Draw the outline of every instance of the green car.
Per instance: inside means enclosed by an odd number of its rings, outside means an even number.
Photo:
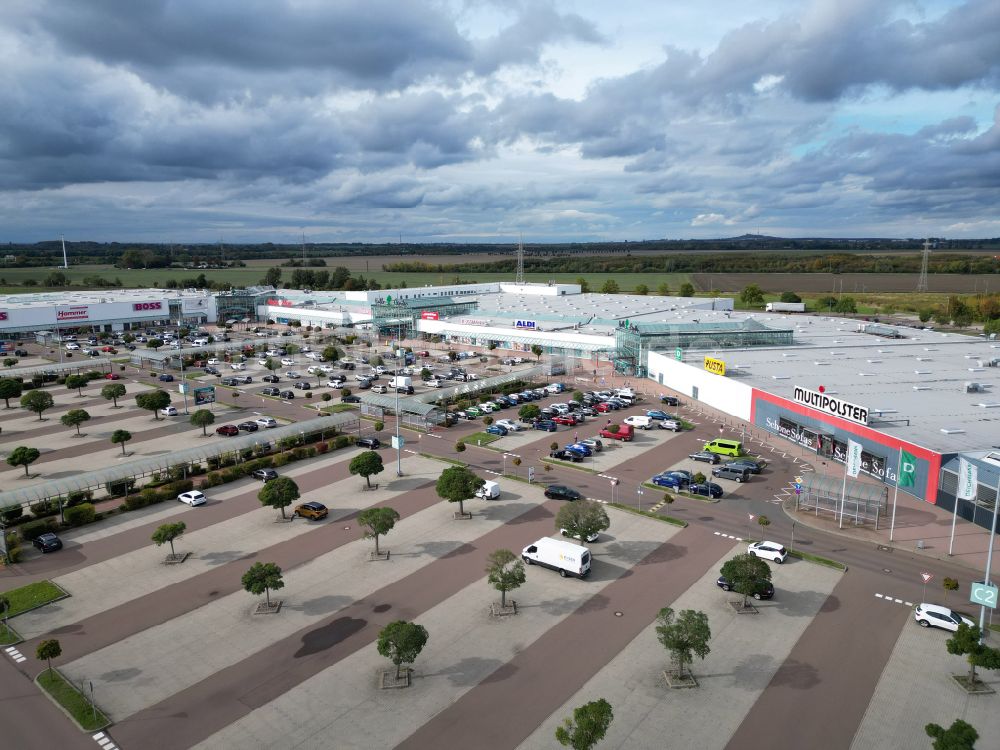
[[[481,417],[482,413],[478,407],[470,407],[465,410],[466,414],[474,418]]]

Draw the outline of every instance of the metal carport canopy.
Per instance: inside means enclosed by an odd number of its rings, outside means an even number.
[[[80,491],[100,487],[109,482],[147,475],[155,471],[163,471],[175,465],[204,461],[211,457],[252,447],[260,443],[274,443],[284,438],[330,430],[350,424],[352,428],[359,418],[357,414],[346,412],[307,420],[208,443],[156,456],[152,456],[44,482],[31,486],[0,492],[0,509],[23,505],[75,491]]]
[[[435,335],[442,335],[483,339],[502,340],[506,342],[547,347],[593,351],[603,351],[615,348],[614,340],[609,337],[607,343],[602,343],[566,340],[559,338],[558,334],[569,335],[569,331],[552,331],[550,336],[540,335],[528,335],[521,333],[515,333],[516,329],[507,330],[493,327],[483,327],[479,330],[457,329],[444,327],[431,332]]]
[[[17,367],[6,369],[0,372],[0,377],[29,377],[35,374],[41,374],[46,371],[61,373],[70,373],[88,370],[102,370],[114,363],[111,359],[103,357],[93,358],[88,357],[77,362],[51,363],[36,366],[24,367]]]

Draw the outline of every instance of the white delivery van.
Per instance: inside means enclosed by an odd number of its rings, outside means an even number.
[[[389,381],[389,388],[403,388],[412,386],[412,378],[408,376],[393,376]]]
[[[498,499],[500,495],[500,486],[498,482],[487,480],[475,493],[476,497],[488,500],[494,499]]]
[[[591,555],[586,547],[568,542],[545,537],[522,549],[522,558],[527,565],[537,564],[559,571],[561,577],[572,576],[584,578],[590,571]]]
[[[208,338],[195,338],[192,343],[194,347],[199,347],[206,346],[210,343]]]

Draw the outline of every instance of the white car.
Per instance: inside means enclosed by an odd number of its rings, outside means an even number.
[[[308,374],[315,375],[320,374],[323,370],[318,366],[309,366],[306,371]]]
[[[946,607],[927,603],[922,603],[917,605],[914,611],[914,616],[917,623],[924,627],[936,627],[953,632],[957,631],[960,624],[965,624],[971,627],[976,624],[973,620]]]
[[[261,427],[268,428],[273,428],[278,426],[277,421],[273,418],[268,416],[264,416],[256,419],[256,424]]]
[[[327,382],[327,387],[331,388],[338,389],[343,387],[346,381],[344,380],[331,380]]]
[[[485,402],[481,404],[480,403],[479,408],[481,412],[489,414],[494,412],[497,408],[495,404],[491,402]]]
[[[501,419],[496,421],[496,425],[503,427],[509,431],[519,431],[523,428],[521,426],[512,420],[505,419]]]
[[[682,430],[682,426],[679,421],[671,419],[661,420],[658,423],[658,429],[668,430],[678,432]]]
[[[293,366],[296,362],[292,359],[287,357],[281,359],[281,364],[284,366]]]
[[[196,490],[180,493],[177,497],[178,501],[185,503],[193,507],[205,504],[207,500],[206,496],[201,492]]]
[[[288,371],[286,374],[287,377],[291,379],[301,378],[303,376],[297,371]]]
[[[377,374],[382,375],[386,373],[387,372],[387,368],[381,365],[374,367],[374,370]]]
[[[266,351],[266,355],[269,357],[280,357],[282,354],[282,352],[276,349],[271,349]]]
[[[161,409],[161,414],[164,416],[170,416],[168,417],[178,416],[179,412],[177,408],[173,406],[169,406]]]
[[[67,343],[65,347],[67,351],[76,351],[81,349],[80,345],[75,343],[69,342],[71,343]]]
[[[208,365],[218,365],[220,362],[218,358],[210,358],[206,361]]]
[[[329,374],[334,372],[336,370],[332,365],[326,364],[319,366],[320,373],[321,372]]]
[[[648,430],[652,425],[652,419],[647,416],[634,415],[627,417],[623,420],[624,424],[630,425],[635,429],[641,429]]]
[[[269,360],[269,358],[261,358],[257,360],[258,364],[262,366],[266,366]]]
[[[237,371],[245,370],[245,364],[240,362],[236,362],[231,364],[230,366],[232,370]]]
[[[267,337],[271,335],[269,331],[259,331],[254,334],[258,337]]]
[[[599,537],[599,533],[595,532],[587,537],[586,540],[588,542],[595,542]],[[569,532],[563,528],[559,530],[563,536],[570,536]],[[580,537],[571,537],[573,538],[580,539]]]
[[[433,378],[426,381],[426,386],[434,388],[441,388],[443,385],[441,380],[437,378]]]
[[[757,557],[767,559],[777,564],[783,563],[787,557],[787,550],[779,543],[771,541],[752,542],[748,546],[748,553]]]
[[[305,357],[309,359],[316,360],[322,360],[322,354],[317,352],[310,351],[305,353]]]

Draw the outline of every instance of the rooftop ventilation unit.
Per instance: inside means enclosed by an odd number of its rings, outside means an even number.
[[[964,434],[965,430],[961,428],[941,428],[940,432],[947,435],[960,434]]]
[[[995,402],[991,402],[985,403],[982,402],[975,405],[979,407],[984,409],[991,408],[996,408],[1000,407],[1000,403]]]
[[[913,391],[924,391],[931,390],[931,386],[921,385],[917,385],[913,386]]]
[[[965,391],[968,393],[973,393],[984,392],[984,388],[982,384],[977,382],[965,382]]]
[[[931,374],[931,371],[925,370],[914,370],[914,374],[919,375],[926,375]]]
[[[879,359],[868,359],[867,362],[869,364],[881,364],[883,360]]]
[[[814,361],[814,366],[818,367],[823,366],[829,366],[830,364],[829,362],[819,361]]]

